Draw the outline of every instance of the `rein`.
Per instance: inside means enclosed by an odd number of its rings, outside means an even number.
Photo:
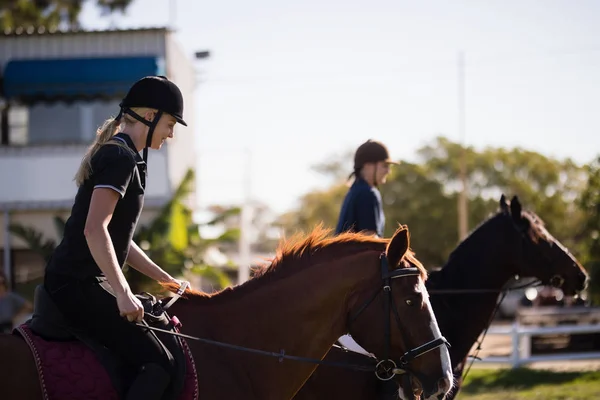
[[[476,342],[477,346],[475,350],[475,354],[468,356],[471,360],[467,369],[463,375],[463,379],[467,379],[466,378],[475,360],[480,360],[478,355],[482,347],[483,342],[492,323],[505,297],[509,292],[521,289],[533,287],[538,287],[544,284],[538,280],[533,282],[510,288],[500,290],[501,294],[496,304],[488,322],[485,328],[481,334]]]
[[[391,343],[391,325],[390,308],[393,313],[398,327],[405,343],[408,343],[406,335],[403,329],[401,329],[401,319],[395,303],[393,302],[391,280],[397,278],[411,276],[420,276],[420,271],[416,268],[403,268],[390,271],[386,255],[383,252],[380,257],[381,263],[381,271],[383,283],[383,292],[387,301],[384,302],[384,313],[387,317],[384,322],[385,324],[385,342],[384,358],[377,363],[375,374],[380,381],[386,381],[391,379],[396,375],[410,373],[420,378],[419,374],[411,370],[408,366],[410,362],[416,358],[421,356],[444,345],[450,346],[446,339],[442,336],[410,350],[400,357],[398,364],[388,356]],[[377,290],[355,314],[349,320],[348,325],[350,330],[351,325],[366,308],[377,298],[381,291]]]
[[[508,293],[514,291],[527,288],[543,286],[544,284],[540,279],[532,282],[509,288],[493,289],[437,289],[427,290],[431,294],[473,294],[496,293],[500,294],[489,320],[483,331],[479,336],[476,342],[475,354],[467,356],[472,359],[463,375],[461,374],[463,379],[466,378],[475,360],[480,359],[478,355],[482,347],[483,342],[496,315],[499,309],[501,304]],[[512,225],[521,237],[522,241],[520,246],[522,255],[524,258],[523,249],[524,249],[523,242],[527,240],[527,227],[520,227],[515,221],[511,219]],[[550,284],[556,287],[560,287],[565,280],[559,275],[555,275],[550,280]],[[551,267],[554,267],[554,260],[547,257]]]
[[[136,325],[142,328],[163,333],[181,337],[192,340],[224,348],[277,358],[280,363],[286,359],[296,361],[351,369],[356,371],[369,372],[375,372],[375,366],[359,365],[343,363],[330,362],[317,359],[286,354],[283,348],[279,353],[257,349],[249,348],[241,346],[209,339],[192,336],[185,334],[162,329],[150,326],[140,323],[136,323]]]
[[[496,293],[501,293],[505,294],[514,291],[527,288],[543,286],[544,284],[539,280],[528,283],[510,288],[498,289],[434,289],[428,290],[428,294],[473,294]]]
[[[286,354],[284,348],[278,352],[274,352],[251,348],[194,336],[154,327],[144,323],[135,323],[135,325],[147,330],[155,331],[192,340],[219,347],[276,358],[281,364],[284,360],[288,360],[342,368],[363,372],[373,372],[379,380],[386,381],[391,379],[395,376],[409,373],[416,374],[408,368],[408,364],[416,358],[444,345],[450,346],[444,337],[437,338],[405,352],[400,358],[397,363],[388,357],[391,340],[390,307],[393,312],[399,328],[401,327],[399,314],[392,298],[391,279],[412,276],[419,276],[421,272],[416,268],[402,268],[390,271],[386,255],[382,253],[380,257],[381,263],[381,271],[382,287],[376,291],[354,315],[349,322],[349,326],[382,292],[386,295],[385,310],[386,317],[385,322],[385,351],[384,358],[380,360],[376,358],[377,365],[363,365],[333,362],[312,358]],[[175,297],[168,302],[163,309],[170,307],[186,290],[183,286],[177,292]],[[175,327],[181,326],[177,318],[171,318]],[[404,331],[400,329],[403,335]]]
[[[506,295],[510,292],[526,288],[544,286],[540,279],[532,282],[509,288],[499,289],[437,289],[427,290],[431,294],[441,294],[445,295],[450,294],[474,294],[497,293],[501,294],[498,299],[486,326],[476,342],[477,346],[475,349],[475,354],[467,356],[472,359],[463,375],[462,376],[464,380],[466,378],[475,360],[479,360],[478,354],[482,349],[482,344],[493,321]]]

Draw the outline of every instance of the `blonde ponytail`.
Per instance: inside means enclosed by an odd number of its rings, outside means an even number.
[[[91,159],[101,146],[107,143],[118,131],[121,121],[114,118],[109,118],[104,123],[96,132],[96,139],[88,149],[82,160],[74,179],[78,187],[81,186],[86,179],[91,175]]]
[[[119,119],[111,118],[107,119],[101,127],[96,131],[96,138],[93,144],[88,149],[82,160],[74,179],[78,187],[81,186],[86,179],[88,179],[91,173],[91,159],[101,146],[108,144],[109,140],[117,133],[122,122],[125,126],[139,123],[138,120],[126,113],[121,113]],[[145,115],[148,111],[157,112],[156,109],[141,107],[135,107],[130,110],[138,115]],[[121,147],[127,151],[134,153],[132,149],[127,145],[117,141],[116,143],[110,142],[110,143]]]

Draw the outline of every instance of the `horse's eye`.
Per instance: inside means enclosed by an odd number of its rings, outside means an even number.
[[[406,299],[405,302],[408,306],[412,306],[414,304],[412,300],[413,299]]]

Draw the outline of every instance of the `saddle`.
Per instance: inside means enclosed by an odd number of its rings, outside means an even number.
[[[48,293],[43,286],[39,285],[35,288],[33,317],[23,325],[32,333],[48,342],[70,342],[79,341],[91,350],[105,370],[118,394],[119,398],[123,398],[129,383],[127,377],[132,376],[132,371],[127,371],[120,359],[108,349],[93,339],[68,324]],[[173,400],[180,398],[186,381],[192,371],[188,371],[191,355],[184,341],[179,337],[166,333],[150,331],[150,334],[154,335],[162,345],[163,352],[175,365],[175,371],[164,399]],[[136,294],[144,308],[144,323],[148,326],[162,329],[168,331],[177,332],[181,325],[176,317],[170,318],[163,308],[163,304],[153,296],[147,293]],[[23,336],[27,334],[21,327],[15,330]]]

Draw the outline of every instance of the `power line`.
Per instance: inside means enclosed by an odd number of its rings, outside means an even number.
[[[204,83],[209,84],[249,84],[269,82],[292,83],[335,79],[339,81],[326,83],[344,83],[343,80],[350,79],[356,82],[359,79],[382,79],[396,76],[407,68],[416,68],[425,72],[449,68],[454,62],[448,57],[424,60],[414,63],[407,63],[388,69],[370,70],[363,73],[350,73],[346,70],[314,71],[277,71],[277,75],[223,76],[215,76],[208,78]],[[485,67],[518,62],[536,61],[551,58],[557,58],[585,54],[600,53],[600,47],[591,47],[591,48],[551,50],[542,52],[514,55],[494,55],[477,58],[477,53],[470,53],[469,69],[475,69]]]

